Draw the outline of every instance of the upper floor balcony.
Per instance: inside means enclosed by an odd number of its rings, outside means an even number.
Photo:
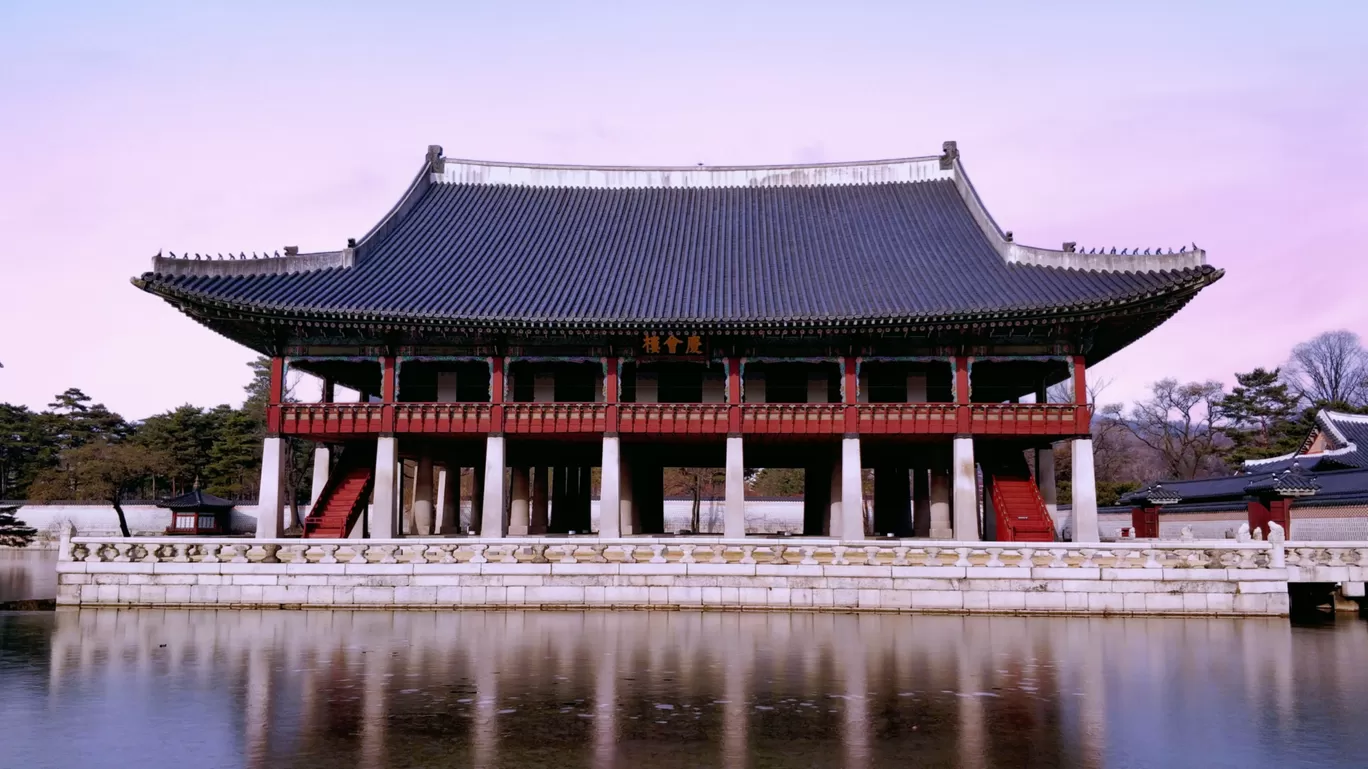
[[[906,361],[847,357],[832,360],[724,361],[656,364],[609,359],[524,359],[372,361],[374,386],[359,402],[332,402],[331,387],[325,387],[324,403],[271,403],[268,422],[277,433],[319,440],[339,440],[385,434],[416,435],[698,435],[838,436],[848,434],[902,436],[957,435],[1071,437],[1089,433],[1091,416],[1082,387],[1082,361],[984,360],[975,365],[969,358]],[[1039,391],[1039,382],[1068,375],[1074,385],[1062,403],[1004,401],[1025,389]]]

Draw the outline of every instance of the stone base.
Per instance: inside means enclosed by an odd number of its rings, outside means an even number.
[[[1290,607],[1285,576],[1277,570],[1249,569],[1235,581],[1170,569],[1105,569],[857,566],[679,563],[455,563],[447,564],[95,563],[59,563],[58,603],[84,607],[187,607],[357,609],[408,609],[524,607],[651,609],[810,610],[1018,614],[1183,615],[1286,615]]]

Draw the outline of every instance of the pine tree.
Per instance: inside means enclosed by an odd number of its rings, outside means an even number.
[[[1235,465],[1250,459],[1259,459],[1287,454],[1297,449],[1305,433],[1298,423],[1297,405],[1298,397],[1289,391],[1279,369],[1269,370],[1258,368],[1250,372],[1235,374],[1238,384],[1222,402],[1222,411],[1229,423],[1227,434],[1233,443],[1226,456]]]
[[[22,547],[32,542],[37,533],[36,529],[29,527],[15,516],[17,506],[0,506],[0,546],[11,547]]]

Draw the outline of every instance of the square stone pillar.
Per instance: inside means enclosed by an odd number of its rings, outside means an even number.
[[[438,525],[438,534],[445,536],[459,533],[460,525],[461,500],[460,496],[461,468],[449,463],[438,472]]]
[[[258,501],[256,535],[257,539],[272,539],[279,538],[283,532],[284,483],[285,460],[288,449],[283,438],[276,436],[265,437],[264,443]]]
[[[1036,450],[1036,478],[1041,498],[1048,512],[1052,519],[1057,516],[1057,491],[1056,484],[1057,478],[1053,446]]]
[[[952,524],[952,486],[950,471],[945,466],[937,465],[930,471],[929,496],[930,526],[928,536],[932,539],[952,540],[954,536]]]
[[[1080,438],[1073,441],[1072,454],[1072,512],[1071,517],[1072,541],[1076,543],[1096,543],[1100,541],[1094,467],[1093,444],[1091,438]]]
[[[512,536],[523,536],[530,534],[530,511],[531,505],[530,470],[525,467],[514,467],[511,471],[509,515],[509,523],[508,534]]]
[[[842,522],[842,461],[839,447],[836,448],[830,467],[830,476],[828,485],[829,495],[829,501],[827,507],[827,514],[823,535],[833,537],[840,537]]]
[[[730,539],[739,539],[745,536],[744,466],[742,437],[738,434],[726,437],[726,459],[724,529],[723,536]]]
[[[978,501],[976,468],[974,454],[973,438],[965,436],[953,438],[952,474],[953,480],[953,530],[954,538],[959,541],[979,541],[981,538],[978,525]]]
[[[620,508],[620,535],[625,536],[641,534],[640,510],[635,501],[635,484],[633,476],[633,467],[629,458],[622,456],[619,450],[620,462],[619,470]]]
[[[529,534],[538,535],[547,534],[549,522],[549,499],[548,495],[549,487],[549,468],[541,466],[535,468],[533,472],[531,495],[531,506],[529,526]]]
[[[387,539],[394,537],[398,506],[397,484],[399,469],[397,438],[393,436],[383,436],[377,439],[375,477],[373,485],[373,503],[367,523],[367,531],[370,538]]]
[[[913,526],[913,536],[925,538],[931,536],[932,519],[931,512],[931,500],[928,470],[923,466],[912,468]]]
[[[601,483],[598,532],[601,538],[616,538],[621,536],[621,508],[622,496],[621,492],[620,449],[618,435],[605,435],[602,442]]]
[[[433,497],[433,462],[429,455],[424,454],[419,459],[416,466],[414,482],[413,508],[414,528],[413,533],[417,536],[428,536],[432,535],[435,512]]]
[[[504,482],[505,460],[505,438],[501,435],[489,435],[487,439],[484,474],[484,483],[480,535],[485,538],[501,538],[507,535],[507,520],[505,516],[505,493]]]
[[[860,540],[866,538],[864,515],[860,439],[856,436],[847,436],[842,439],[841,450],[841,480],[840,484],[841,502],[841,523],[838,535],[843,541]]]
[[[320,443],[315,446],[313,461],[311,491],[309,509],[311,513],[318,502],[326,486],[330,471],[330,451],[328,446]]]

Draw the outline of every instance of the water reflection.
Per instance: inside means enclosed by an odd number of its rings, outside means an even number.
[[[56,598],[57,586],[55,565],[57,558],[56,550],[11,549],[0,548],[0,602],[52,599]]]
[[[117,756],[146,765],[567,767],[776,766],[1219,766],[1354,765],[1368,747],[1356,724],[1368,687],[1362,663],[1366,625],[1351,620],[1331,629],[1298,629],[1281,620],[1186,620],[923,617],[808,614],[493,612],[428,613],[89,611],[0,616],[0,715],[6,718],[16,766],[74,766]]]

